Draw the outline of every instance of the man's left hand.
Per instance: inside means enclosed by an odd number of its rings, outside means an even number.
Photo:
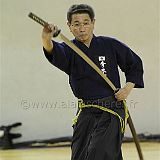
[[[116,93],[115,94],[115,98],[119,101],[125,100],[128,96],[133,88],[134,88],[135,84],[130,82],[127,82],[125,86],[122,88]]]

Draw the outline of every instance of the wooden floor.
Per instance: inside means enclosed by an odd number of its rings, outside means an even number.
[[[66,147],[62,148],[50,148],[32,149],[5,150],[0,150],[0,160],[70,160],[70,149],[69,147]],[[141,145],[143,152],[144,156],[144,160],[160,160],[160,143],[150,143],[142,142]],[[139,160],[138,156],[134,143],[124,143],[122,148],[123,150],[123,154],[124,160]]]

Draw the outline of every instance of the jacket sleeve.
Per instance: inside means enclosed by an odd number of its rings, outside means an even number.
[[[129,47],[122,43],[117,40],[113,39],[112,41],[113,49],[115,52],[117,63],[122,71],[125,73],[126,81],[126,82],[130,82],[135,83],[135,88],[144,88],[143,73],[143,66],[141,58],[130,49]]]
[[[69,69],[70,63],[70,55],[71,57],[70,51],[68,47],[65,43],[60,43],[53,41],[54,48],[51,53],[47,53],[47,52],[43,46],[43,49],[44,53],[46,58],[47,58],[50,63],[62,71],[63,71],[67,74],[71,73],[70,72],[70,67]]]

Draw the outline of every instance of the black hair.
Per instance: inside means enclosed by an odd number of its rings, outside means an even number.
[[[94,11],[92,7],[86,4],[76,4],[72,5],[69,9],[67,13],[67,19],[70,24],[72,20],[72,15],[74,14],[81,13],[79,14],[83,13],[87,13],[89,16],[92,22],[94,19],[95,15]]]

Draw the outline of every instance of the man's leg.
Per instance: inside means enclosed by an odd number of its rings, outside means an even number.
[[[96,126],[97,118],[95,117],[101,117],[103,111],[99,110],[100,109],[86,108],[81,113],[75,126],[74,125],[74,130],[72,144],[71,148],[72,150],[72,155],[71,160],[87,160],[85,159],[87,152],[89,143],[91,138],[91,134],[92,134]]]
[[[96,128],[92,134],[88,148],[87,156],[86,156],[85,160],[122,160],[121,146],[122,142],[123,134],[121,133],[120,122],[117,116],[111,114],[107,112],[104,112],[99,121]],[[120,116],[124,117],[124,113],[123,109],[119,109],[118,111]]]

